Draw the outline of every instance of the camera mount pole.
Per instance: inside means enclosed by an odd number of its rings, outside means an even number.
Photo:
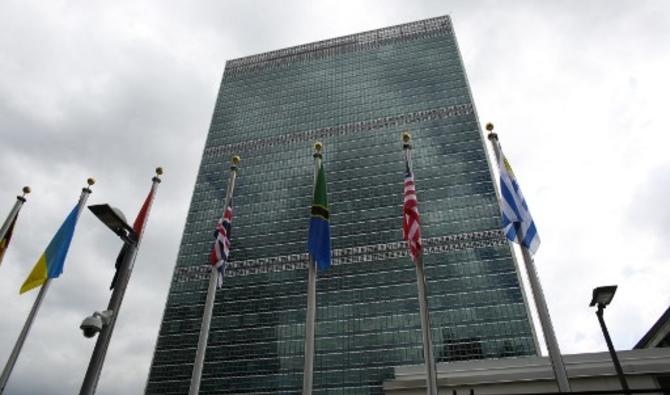
[[[113,289],[107,309],[112,312],[108,325],[103,323],[102,328],[98,336],[80,392],[80,395],[92,395],[95,393],[102,368],[110,341],[123,299],[132,271],[145,224],[147,220],[153,199],[156,191],[161,181],[159,177],[163,172],[160,166],[156,170],[156,175],[152,179],[152,184],[151,191],[148,198],[138,216],[138,220],[144,214],[138,229],[137,219],[133,231],[129,236],[129,240],[124,240],[124,245],[121,253],[123,254],[121,262],[118,268],[118,277]]]

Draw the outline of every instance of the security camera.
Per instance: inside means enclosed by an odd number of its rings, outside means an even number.
[[[94,337],[98,332],[102,330],[103,323],[101,318],[97,315],[93,315],[85,318],[81,324],[79,328],[83,331],[83,335],[88,338]]]
[[[102,312],[95,312],[90,316],[86,317],[81,324],[80,327],[85,337],[90,338],[94,337],[96,334],[102,330],[103,326],[109,324],[113,315],[113,311],[109,310],[106,310]]]

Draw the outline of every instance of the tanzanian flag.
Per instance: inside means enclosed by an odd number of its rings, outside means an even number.
[[[322,162],[317,175],[311,211],[311,216],[309,228],[308,246],[308,250],[310,254],[316,262],[320,270],[326,270],[330,267],[331,261],[331,248],[329,218],[330,214],[328,207],[327,196],[327,190],[325,174]]]
[[[63,271],[64,262],[71,242],[79,214],[79,205],[77,205],[67,217],[35,265],[32,271],[21,287],[20,292],[22,294],[45,283],[48,278],[58,278]]]

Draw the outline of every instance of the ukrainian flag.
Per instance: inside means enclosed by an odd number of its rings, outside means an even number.
[[[331,248],[329,218],[330,214],[327,199],[327,191],[325,174],[322,162],[318,171],[314,192],[309,229],[308,246],[308,251],[317,263],[320,270],[326,270],[330,267],[331,261]]]
[[[73,235],[79,215],[79,203],[67,217],[35,265],[32,271],[21,287],[20,294],[22,294],[45,283],[48,278],[58,278],[62,272],[65,260]]]

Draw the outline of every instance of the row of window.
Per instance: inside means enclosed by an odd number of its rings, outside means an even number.
[[[428,281],[439,278],[454,278],[458,275],[474,275],[504,273],[515,269],[511,261],[509,247],[503,246],[452,250],[435,255],[429,254],[423,257]],[[379,260],[368,262],[364,265],[352,264],[335,266],[327,272],[321,273],[317,288],[318,291],[327,291],[335,287],[340,289],[352,284],[381,281],[386,284],[409,281],[406,276],[411,276],[411,266],[407,266],[407,257]],[[304,290],[304,273],[292,271],[276,271],[254,274],[252,281],[243,277],[227,278],[224,285],[225,291],[236,293],[240,291],[258,289],[271,294],[291,294]],[[172,289],[168,303],[172,305],[173,296],[180,300],[182,294],[190,300],[197,300],[187,296],[193,292],[202,292],[205,288],[194,286],[199,283],[196,281],[191,288]],[[369,246],[351,247],[349,254],[374,253]],[[295,261],[304,258],[305,253],[283,257]],[[206,265],[194,267],[179,267],[179,269],[207,269]],[[276,258],[274,263],[268,262],[264,264],[280,264],[284,261]],[[339,258],[341,250],[333,250],[333,255]],[[405,250],[404,242],[398,242],[398,247]],[[204,270],[202,274],[208,274],[209,270]],[[430,238],[425,242],[430,246]]]
[[[208,382],[220,392],[225,390],[230,385],[237,385],[241,382],[250,381],[262,382],[265,386],[255,386],[257,390],[262,388],[270,390],[279,391],[291,382],[288,376],[292,375],[297,378],[302,378],[302,355],[285,356],[280,353],[282,345],[264,354],[250,355],[246,358],[227,361],[224,355],[219,354],[207,359],[203,376],[203,387]],[[356,351],[341,353],[317,353],[315,360],[315,386],[340,388],[355,384],[364,374],[369,380],[369,375],[387,366],[402,365],[404,360],[413,363],[422,363],[422,357],[420,343],[413,346],[378,350]],[[473,337],[455,340],[436,347],[436,359],[441,360],[491,358],[520,355],[532,349],[532,341],[528,336],[514,338],[504,338],[486,341]],[[179,377],[190,370],[188,366],[180,365],[163,365],[154,366],[156,376],[168,379]]]
[[[369,317],[386,317],[390,320],[395,320],[388,314],[397,315],[407,314],[406,320],[416,320],[417,309],[416,290],[407,285],[393,290],[397,293],[391,294],[389,288],[380,290],[377,298],[343,301],[337,304],[326,303],[331,294],[320,293],[317,315],[319,322]],[[302,295],[291,298],[287,296],[280,301],[275,298],[276,304],[271,300],[266,300],[265,305],[259,302],[247,305],[242,308],[237,308],[236,303],[223,303],[219,301],[214,308],[218,314],[213,321],[214,327],[229,328],[247,328],[272,323],[295,324],[304,322],[306,298]],[[430,309],[448,314],[457,309],[496,306],[522,303],[523,299],[519,288],[514,286],[507,288],[483,288],[456,293],[437,287],[435,283],[430,289],[431,295],[429,302]],[[164,319],[167,323],[172,320],[185,320],[198,318],[202,312],[202,305],[173,305],[167,304]],[[505,308],[504,312],[515,315],[519,313]],[[450,326],[459,322],[450,322]]]
[[[387,63],[393,56],[397,58],[398,54],[407,53],[417,56],[425,52],[435,53],[435,49],[448,49],[455,50],[455,41],[449,34],[437,33],[403,42],[392,41],[373,47],[369,47],[359,50],[341,52],[333,56],[318,57],[307,60],[291,62],[287,67],[280,67],[261,69],[252,69],[247,72],[241,71],[234,73],[224,74],[224,80],[225,86],[238,84],[250,81],[267,81],[292,71],[302,72],[316,68],[325,69],[332,67],[342,67],[351,70],[366,68],[371,64],[379,64],[380,57]],[[411,66],[413,58],[398,61]],[[454,57],[444,57],[445,61]],[[308,55],[311,51],[306,51],[304,55]]]
[[[373,133],[350,133],[346,139],[339,139],[331,138],[329,144],[325,145],[324,156],[328,162],[332,154],[341,159],[341,154],[347,155],[351,159],[369,155],[372,152],[398,152],[400,145],[400,133],[408,127],[393,126],[386,130]],[[413,139],[412,143],[416,150],[416,155],[421,155],[422,151],[421,147],[435,146],[439,145],[450,146],[457,143],[476,140],[480,140],[477,123],[466,121],[458,122],[454,119],[446,118],[426,121],[411,127],[413,134]],[[313,150],[311,144],[297,145],[288,150],[285,144],[262,147],[262,155],[252,154],[243,157],[243,163],[240,169],[240,174],[245,174],[246,169],[259,163],[274,162],[282,160],[290,160],[300,163],[310,161]],[[220,173],[227,170],[230,164],[230,157],[219,155],[210,156],[206,153],[200,169],[201,173]],[[254,145],[253,150],[261,150],[260,145]]]
[[[383,117],[389,117],[400,113],[421,111],[427,108],[450,107],[469,103],[467,87],[448,89],[441,89],[429,98],[424,96],[404,96],[394,101],[385,102],[377,107],[366,108],[361,102],[345,111],[333,107],[331,102],[324,106],[323,112],[310,110],[291,116],[278,116],[283,110],[268,106],[265,118],[262,114],[254,114],[248,110],[238,117],[223,122],[219,121],[212,123],[207,147],[219,145],[236,143],[250,139],[263,138],[275,134],[338,126]],[[350,104],[356,104],[350,100],[346,101]]]
[[[213,123],[228,125],[241,119],[259,117],[262,122],[271,118],[299,118],[309,115],[308,119],[313,119],[316,114],[326,117],[333,115],[344,115],[358,110],[373,111],[382,111],[386,108],[402,104],[421,102],[425,103],[440,99],[453,98],[462,94],[460,89],[467,88],[466,82],[462,77],[450,79],[448,75],[443,75],[426,78],[414,75],[409,80],[406,76],[403,80],[391,77],[373,81],[363,82],[347,81],[347,85],[334,86],[329,84],[319,87],[317,83],[304,89],[281,90],[279,87],[267,86],[253,93],[259,97],[263,97],[263,101],[254,100],[253,96],[245,99],[231,99],[222,110],[222,114],[212,119]],[[445,95],[444,92],[451,92],[456,94]],[[272,114],[271,110],[280,111]]]

